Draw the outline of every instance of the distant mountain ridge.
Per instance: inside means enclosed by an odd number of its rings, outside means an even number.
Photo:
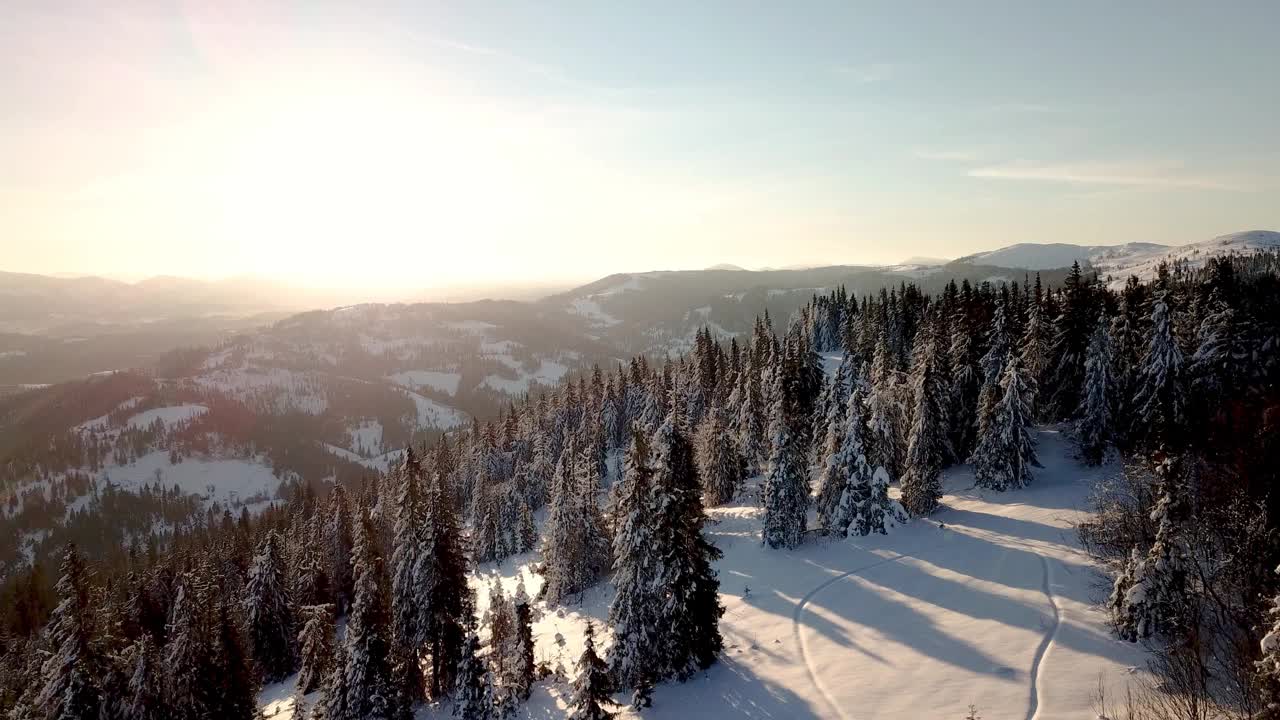
[[[1199,265],[1211,257],[1234,253],[1248,253],[1280,249],[1280,231],[1252,230],[1223,235],[1203,241],[1177,246],[1140,242],[1119,245],[1091,246],[1060,243],[1021,243],[960,258],[954,263],[990,265],[1031,270],[1045,270],[1068,267],[1075,262],[1086,264],[1114,283],[1123,283],[1131,274],[1145,280],[1152,277],[1161,262],[1181,262]]]

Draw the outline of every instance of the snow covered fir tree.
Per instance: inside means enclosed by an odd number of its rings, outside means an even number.
[[[1125,470],[1098,492],[1096,514],[1079,524],[1082,543],[1116,575],[1107,608],[1119,637],[1154,642],[1168,666],[1220,652],[1202,671],[1263,707],[1263,688],[1280,683],[1271,599],[1280,594],[1278,526],[1276,407],[1280,407],[1280,286],[1275,255],[1259,254],[1164,268],[1152,282],[1108,283],[1084,267],[1058,274],[1058,288],[1034,278],[977,283],[926,278],[856,298],[841,288],[815,296],[789,318],[762,313],[733,339],[700,328],[683,356],[646,356],[566,374],[564,383],[505,403],[495,416],[414,441],[386,472],[311,485],[298,483],[252,513],[210,512],[192,524],[148,530],[138,552],[111,559],[68,547],[43,599],[33,589],[15,600],[0,652],[0,710],[12,718],[254,718],[262,686],[296,688],[316,717],[400,719],[448,710],[470,718],[497,717],[554,696],[572,717],[608,718],[629,702],[660,707],[667,687],[743,667],[730,653],[746,651],[720,624],[755,601],[746,578],[721,573],[725,553],[759,552],[766,563],[803,563],[811,546],[836,557],[889,532],[949,533],[959,498],[1015,499],[1036,491],[1045,438],[1068,436],[1084,464]],[[553,639],[570,621],[601,622],[581,647]],[[750,518],[752,532],[716,535],[717,521]],[[785,619],[797,611],[799,595],[776,604]]]

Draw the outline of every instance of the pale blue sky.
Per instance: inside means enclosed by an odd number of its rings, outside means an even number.
[[[53,0],[0,10],[0,232],[5,270],[201,275],[282,274],[318,282],[420,284],[513,277],[584,278],[609,272],[733,262],[746,266],[897,261],[909,255],[955,256],[1012,242],[1188,242],[1241,229],[1280,228],[1280,2],[707,2],[685,3],[544,2],[386,3],[75,3]]]

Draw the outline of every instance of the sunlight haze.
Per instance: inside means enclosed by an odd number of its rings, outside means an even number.
[[[1280,225],[1276,72],[1280,56],[1271,34],[1280,19],[1275,3],[901,3],[824,3],[760,8],[747,18],[736,3],[652,6],[574,3],[320,3],[97,3],[51,2],[9,7],[0,37],[0,225],[5,271],[130,276],[169,274],[211,278],[251,273],[334,287],[411,287],[499,280],[583,281],[617,271],[698,268],[726,262],[748,267],[899,262],[910,256],[953,257],[1016,242],[1185,243],[1237,230]]]

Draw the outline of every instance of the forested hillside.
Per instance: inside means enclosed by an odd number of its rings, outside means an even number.
[[[1187,703],[1227,716],[1250,717],[1269,705],[1279,686],[1270,598],[1280,593],[1280,507],[1270,491],[1276,482],[1280,362],[1280,256],[1267,252],[1169,268],[1116,292],[1077,266],[1060,282],[950,282],[930,294],[911,284],[859,297],[840,289],[815,296],[788,319],[761,315],[749,336],[724,342],[704,328],[683,356],[597,366],[559,386],[515,397],[491,419],[418,440],[386,470],[318,484],[301,483],[239,516],[209,506],[108,539],[120,552],[103,553],[91,534],[60,550],[57,568],[36,562],[6,589],[0,706],[13,717],[253,718],[261,686],[287,679],[328,719],[401,718],[451,707],[462,718],[485,718],[520,709],[534,686],[557,686],[569,717],[605,717],[622,702],[640,709],[726,658],[722,551],[704,528],[710,507],[742,502],[758,506],[759,525],[745,529],[768,562],[787,563],[790,550],[813,543],[878,536],[936,513],[945,495],[943,470],[967,462],[978,491],[1017,499],[1042,465],[1036,426],[1051,422],[1069,434],[1082,463],[1126,462],[1101,483],[1079,539],[1116,578],[1106,605],[1119,638],[1150,642],[1160,691],[1138,685],[1134,700],[1155,717],[1182,717]],[[120,408],[145,380],[117,375],[90,405],[111,432],[67,449],[68,463],[126,453],[149,432],[169,439],[179,456],[191,452],[181,438],[223,411],[178,383],[150,421],[136,422],[143,405]],[[608,626],[588,630],[575,668],[535,654],[534,615],[563,613],[602,589],[608,594]],[[494,585],[487,601],[477,597],[471,570],[533,551],[537,593]],[[254,435],[237,436],[222,425],[209,436],[252,453]],[[176,499],[159,483],[142,495],[163,509]],[[751,714],[727,705],[709,716]],[[873,662],[851,653],[843,663]]]

